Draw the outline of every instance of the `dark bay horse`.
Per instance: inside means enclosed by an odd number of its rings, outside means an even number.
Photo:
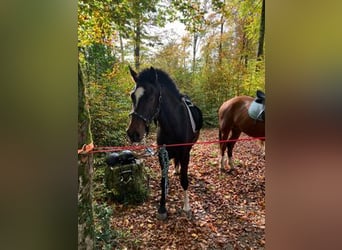
[[[252,118],[250,114],[252,106],[251,104],[255,105],[258,109],[259,105],[261,109],[264,113],[265,99],[265,96],[263,92],[257,90],[257,99],[249,96],[238,96],[231,99],[223,103],[219,109],[218,113],[219,123],[219,140],[227,140],[230,133],[229,140],[235,140],[239,138],[242,131],[249,136],[254,137],[265,137],[265,127],[264,114],[262,112],[263,117],[257,117],[257,115]],[[224,170],[226,163],[224,155],[226,149],[227,149],[228,161],[228,165],[230,166],[230,170],[234,169],[234,165],[232,157],[234,145],[235,145],[236,141],[232,141],[228,142],[220,142],[220,162],[221,170]]]
[[[201,110],[191,103],[188,97],[180,93],[175,84],[168,74],[159,69],[147,68],[138,74],[130,67],[130,73],[136,85],[131,94],[131,98],[133,103],[133,109],[129,126],[127,132],[128,136],[132,142],[140,142],[149,131],[149,126],[153,120],[157,125],[157,143],[159,146],[172,144],[191,143],[196,142],[199,136],[199,133],[203,123]],[[189,198],[187,190],[188,188],[188,166],[192,144],[191,145],[181,146],[165,147],[168,153],[169,159],[174,159],[176,168],[180,162],[181,167],[180,174],[180,179],[181,185],[184,191],[184,204],[183,209],[189,216],[190,212]],[[167,217],[166,202],[166,180],[162,174],[161,185],[162,191],[158,213],[158,219],[164,219]],[[163,173],[163,166],[161,156],[159,156],[159,162]]]

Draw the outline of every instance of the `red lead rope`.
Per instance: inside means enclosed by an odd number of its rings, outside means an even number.
[[[157,148],[165,145],[149,145],[151,146],[143,145],[119,146],[105,147],[94,147],[92,143],[87,145],[83,146],[81,150],[79,148],[78,153],[78,154],[91,153],[110,152],[126,150],[140,150],[150,148]],[[202,144],[202,145],[218,143],[224,143],[236,141],[244,141],[261,140],[265,140],[265,137],[250,137],[246,138],[242,138],[230,140],[224,140],[202,141],[190,143],[170,144],[164,146],[167,147],[172,147],[187,146],[191,146],[197,144]]]

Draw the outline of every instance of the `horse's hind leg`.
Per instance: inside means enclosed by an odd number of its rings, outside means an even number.
[[[265,140],[258,140],[258,144],[262,151],[262,157],[265,157]]]
[[[231,131],[231,135],[229,139],[229,140],[233,140],[227,143],[227,147],[228,163],[231,169],[229,170],[233,170],[234,166],[233,157],[232,158],[233,153],[233,149],[236,142],[236,139],[238,139],[241,133],[241,131],[235,128],[234,127]]]
[[[220,169],[222,172],[225,168],[226,163],[225,158],[225,152],[227,148],[227,142],[220,142],[220,160],[219,158],[220,165]],[[226,132],[219,131],[219,140],[222,141],[227,140],[229,132],[229,130]]]

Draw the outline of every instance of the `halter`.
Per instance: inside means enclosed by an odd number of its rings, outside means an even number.
[[[140,114],[134,110],[128,115],[132,116],[134,115],[144,121],[146,127],[148,128],[153,119],[155,119],[159,114],[162,97],[161,92],[161,86],[159,85],[160,87],[158,103],[158,108],[157,106],[156,110],[153,115],[149,118],[144,116],[145,115]]]

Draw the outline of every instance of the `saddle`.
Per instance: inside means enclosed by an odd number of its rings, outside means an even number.
[[[257,90],[256,93],[256,97],[255,102],[262,104],[264,104],[265,100],[265,93],[261,92],[263,91]]]
[[[200,109],[191,102],[190,98],[186,95],[182,95],[182,100],[184,103],[189,113],[191,124],[192,128],[194,133],[198,131],[202,128],[203,122],[202,113]]]
[[[256,92],[256,97],[251,104],[248,110],[248,113],[251,118],[255,120],[261,121],[265,121],[265,93],[259,90],[258,89]]]

